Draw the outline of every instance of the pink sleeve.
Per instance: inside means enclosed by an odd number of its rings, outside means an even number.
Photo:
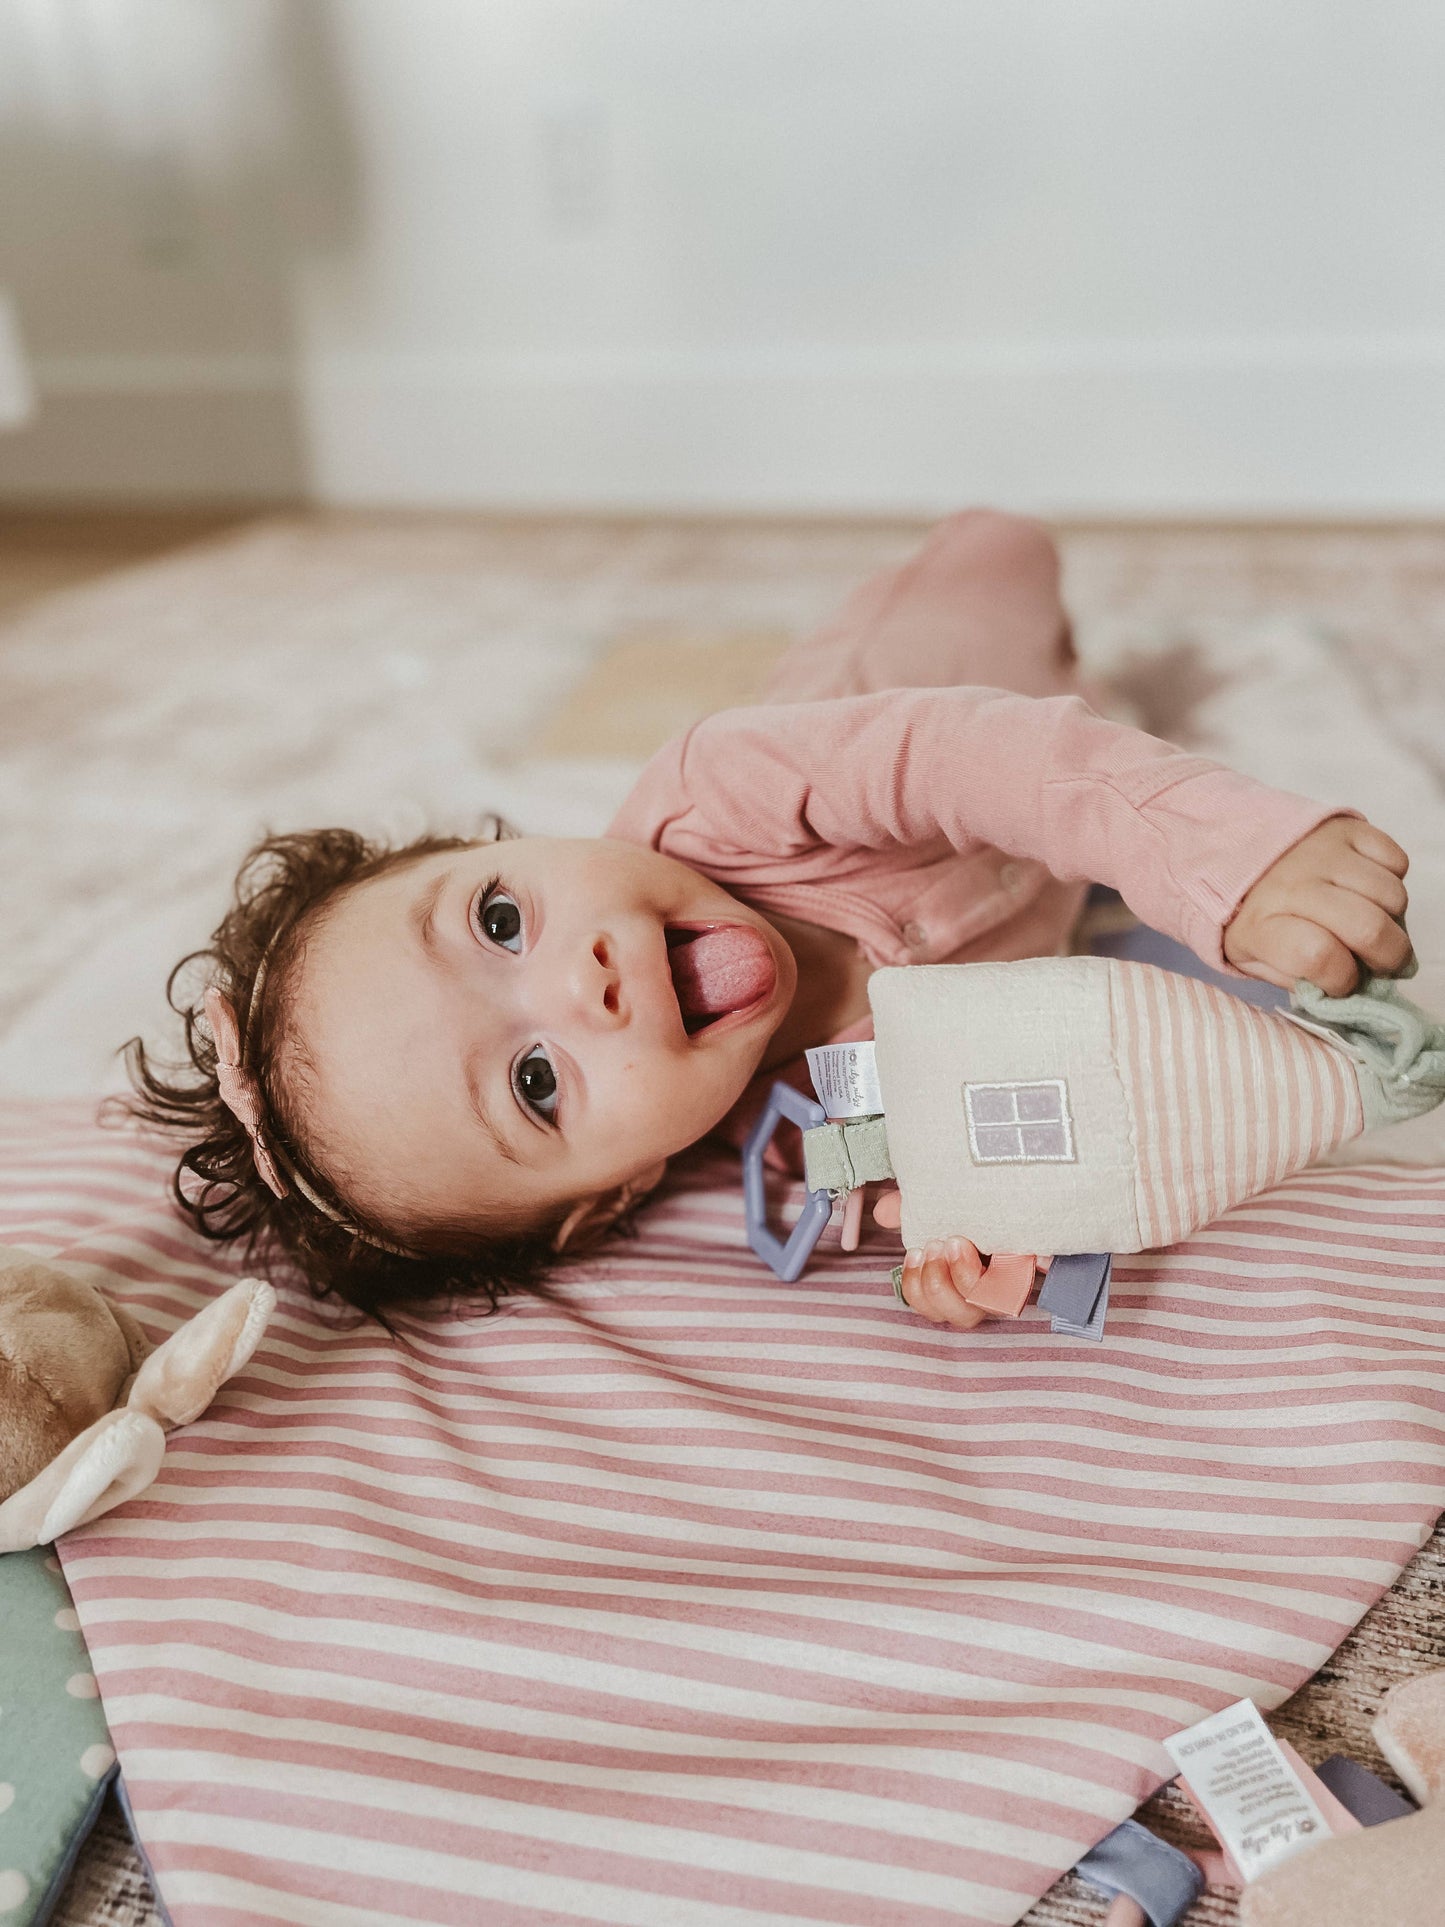
[[[1222,932],[1246,891],[1275,860],[1320,822],[1342,812],[1263,784],[1098,715],[1076,696],[1040,699],[980,688],[890,690],[858,697],[724,712],[706,720],[653,759],[610,833],[648,843],[740,887],[789,875],[842,873],[850,853],[945,842],[956,848],[982,843],[1043,863],[1056,877],[1111,884],[1142,920],[1190,945],[1204,960],[1223,968]]]

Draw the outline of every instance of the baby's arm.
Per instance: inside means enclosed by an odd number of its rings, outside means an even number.
[[[1237,970],[1287,988],[1303,976],[1334,997],[1348,994],[1358,982],[1360,962],[1379,975],[1395,975],[1410,961],[1411,947],[1404,928],[1406,853],[1386,834],[1359,818],[1338,817],[1327,820],[1277,860],[1247,893],[1224,932],[1223,954]],[[900,1288],[905,1302],[921,1316],[956,1329],[972,1329],[985,1316],[965,1298],[982,1274],[984,1260],[968,1239],[956,1238],[906,1252]],[[898,1230],[901,1220],[900,1193],[892,1189],[879,1199],[873,1215],[882,1228]],[[1036,1262],[1045,1269],[1050,1259],[1040,1256]]]
[[[1011,856],[1034,859],[1056,877],[1110,883],[1143,921],[1186,943],[1214,967],[1235,968],[1222,946],[1222,933],[1248,893],[1278,859],[1338,811],[1270,787],[1094,713],[1077,697],[1037,699],[984,688],[894,689],[853,698],[734,711],[712,716],[653,760],[611,832],[636,836],[756,898],[771,885],[846,884],[853,867],[889,850],[993,847]]]
[[[1409,860],[1404,850],[1382,831],[1360,818],[1338,817],[1328,819],[1274,862],[1249,890],[1223,932],[1224,958],[1242,973],[1288,988],[1303,977],[1331,996],[1345,996],[1357,985],[1361,963],[1377,975],[1397,975],[1410,960],[1411,946],[1402,921],[1409,900],[1403,880]]]

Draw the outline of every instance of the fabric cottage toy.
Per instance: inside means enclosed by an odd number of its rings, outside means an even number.
[[[206,1307],[154,1350],[131,1314],[78,1274],[44,1263],[25,1250],[0,1248],[0,1554],[40,1545],[132,1498],[154,1480],[163,1455],[165,1432],[198,1418],[222,1383],[245,1365],[256,1349],[276,1301],[273,1288],[260,1280],[243,1280]]]
[[[899,1184],[905,1247],[962,1235],[988,1253],[1058,1253],[1040,1299],[1060,1329],[1101,1336],[1109,1256],[1169,1245],[1362,1131],[1429,1110],[1445,1098],[1445,1030],[1403,997],[1393,980],[1369,979],[1351,996],[1331,1000],[1306,982],[1296,985],[1290,1011],[1265,1010],[1204,982],[1140,962],[1084,956],[878,970],[868,983],[876,1042],[830,1046],[807,1053],[820,1103],[778,1084],[744,1152],[750,1239],[780,1277],[797,1277],[837,1199],[874,1180]],[[809,1204],[786,1244],[767,1230],[762,1203],[762,1156],[779,1119],[802,1125]],[[1032,1285],[1032,1262],[985,1272],[969,1301],[994,1315],[1018,1316]]]

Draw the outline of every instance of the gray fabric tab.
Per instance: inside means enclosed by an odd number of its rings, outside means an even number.
[[[1088,1319],[1079,1323],[1056,1315],[1051,1319],[1051,1332],[1056,1335],[1065,1335],[1100,1344],[1105,1335],[1110,1292],[1110,1277],[1107,1270],[1105,1279]]]
[[[1342,998],[1330,998],[1306,981],[1297,982],[1292,993],[1292,1008],[1307,1025],[1328,1033],[1356,1063],[1366,1129],[1418,1116],[1445,1102],[1445,1027],[1403,996],[1395,979],[1365,976],[1356,992]]]
[[[1054,1317],[1079,1328],[1088,1325],[1110,1271],[1111,1253],[1074,1253],[1054,1256],[1038,1296],[1038,1307]]]
[[[1206,1884],[1202,1872],[1192,1860],[1137,1821],[1128,1820],[1113,1830],[1076,1864],[1075,1871],[1086,1882],[1110,1895],[1126,1894],[1144,1910],[1153,1927],[1173,1927],[1203,1891]]]
[[[866,1183],[895,1180],[888,1150],[885,1121],[880,1115],[823,1124],[803,1132],[805,1180],[810,1190],[825,1190],[837,1197]]]

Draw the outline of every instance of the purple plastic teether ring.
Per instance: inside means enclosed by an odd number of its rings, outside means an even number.
[[[822,1106],[782,1080],[775,1081],[761,1115],[746,1140],[742,1154],[746,1229],[750,1246],[783,1283],[798,1279],[832,1214],[833,1200],[826,1190],[809,1191],[802,1212],[785,1241],[767,1223],[764,1157],[779,1124],[785,1120],[805,1131],[827,1121]]]

